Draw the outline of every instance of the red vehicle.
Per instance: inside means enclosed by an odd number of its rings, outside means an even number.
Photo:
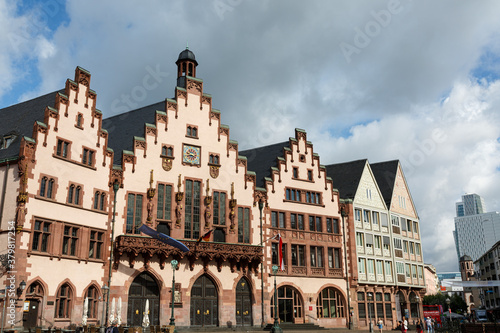
[[[441,316],[443,313],[443,309],[441,305],[423,305],[423,314],[425,318],[430,317],[435,320],[434,321],[435,325],[437,325],[441,326]]]

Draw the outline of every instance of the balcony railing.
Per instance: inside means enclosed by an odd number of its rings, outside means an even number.
[[[258,273],[258,268],[263,259],[263,252],[261,246],[242,244],[203,242],[198,243],[193,240],[181,240],[188,247],[190,251],[185,253],[156,239],[148,237],[128,235],[120,235],[115,239],[114,248],[114,269],[117,269],[119,263],[123,256],[128,257],[129,265],[133,269],[137,257],[141,255],[143,261],[145,266],[149,267],[151,261],[155,255],[162,270],[168,258],[175,259],[179,261],[184,258],[188,260],[190,269],[193,270],[197,260],[200,260],[205,268],[210,264],[215,264],[220,272],[225,262],[229,264],[232,272],[240,268],[244,273],[248,269]]]

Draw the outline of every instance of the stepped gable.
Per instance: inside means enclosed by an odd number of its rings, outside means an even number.
[[[371,164],[370,165],[371,168],[384,199],[386,203],[387,207],[391,207],[392,194],[393,194],[396,176],[397,176],[399,161],[397,160],[393,160],[391,161],[382,162]]]
[[[114,165],[122,165],[122,154],[123,150],[130,151],[134,151],[134,136],[144,137],[144,127],[145,123],[155,124],[155,119],[156,111],[165,111],[165,102],[163,101],[114,116],[103,120],[102,128],[108,130],[108,147],[114,150]]]
[[[262,147],[260,147],[238,152],[239,155],[247,157],[247,170],[256,172],[256,177],[257,187],[265,188],[265,177],[271,178],[271,167],[278,167],[278,162],[277,157],[282,157],[284,154],[284,148],[288,148],[290,144],[289,140],[284,142],[278,143]]]
[[[0,161],[11,158],[17,158],[19,154],[22,136],[32,137],[34,122],[44,122],[45,108],[48,106],[53,106],[55,102],[57,91],[55,91],[28,101],[13,105],[0,110],[0,139],[10,134],[16,135],[15,139],[7,149],[0,149]],[[62,89],[59,93],[65,93]]]
[[[340,197],[343,199],[350,199],[354,200],[363,172],[365,166],[367,162],[367,159],[363,159],[354,161],[328,165],[326,167],[327,176],[331,178],[333,182],[333,188],[339,190]]]

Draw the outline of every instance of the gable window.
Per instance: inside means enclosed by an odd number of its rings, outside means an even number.
[[[64,232],[63,241],[62,254],[65,255],[76,256],[76,250],[78,246],[78,233],[79,229],[75,227],[68,226],[64,226]]]
[[[213,194],[214,201],[213,202],[213,224],[220,225],[225,225],[226,223],[226,193],[217,191],[214,191]]]
[[[209,164],[219,165],[220,163],[220,158],[219,154],[217,154],[211,153],[209,156]]]
[[[53,178],[50,178],[50,180],[47,176],[43,176],[41,182],[39,195],[42,197],[51,198],[53,198],[53,192],[54,184],[55,182]]]
[[[73,184],[71,184],[69,188],[68,194],[68,198],[67,202],[71,204],[80,205],[81,203],[81,193],[82,189],[81,186]]]
[[[90,166],[93,166],[94,162],[94,151],[87,148],[83,148],[82,163],[82,164]]]
[[[44,252],[48,252],[49,244],[51,237],[50,226],[51,228],[51,223],[44,221],[36,220],[34,226],[32,249],[34,251]]]
[[[82,129],[83,121],[83,115],[80,113],[78,113],[77,118],[76,127],[80,128],[81,129]]]
[[[163,147],[162,145],[162,155],[168,157],[173,157],[173,146],[168,146],[164,145]]]
[[[186,180],[185,184],[185,226],[184,237],[187,239],[198,239],[200,235],[200,211],[201,183],[200,181]]]
[[[94,204],[93,208],[96,209],[103,211],[105,210],[105,200],[106,196],[105,192],[96,191],[94,195]]]
[[[293,177],[294,179],[298,179],[298,169],[297,167],[293,167]]]
[[[172,192],[172,186],[165,184],[158,184],[157,219],[166,220],[170,221],[171,219]]]
[[[296,189],[286,188],[286,200],[300,202],[301,200],[300,190]]]
[[[70,318],[71,310],[72,306],[71,301],[72,303],[72,295],[71,290],[68,284],[63,284],[65,285],[61,286],[57,294],[56,301],[55,312],[55,318]]]
[[[141,225],[142,217],[143,196],[139,194],[135,194],[129,193],[127,200],[127,216],[126,229],[126,233],[133,234],[137,234],[141,233],[136,229]]]
[[[241,243],[250,243],[250,209],[248,208],[238,207],[238,242]]]
[[[70,143],[64,140],[60,139],[59,139],[57,143],[56,155],[60,156],[61,157],[68,158],[69,156]]]
[[[312,170],[308,170],[308,180],[311,181],[313,180],[313,174]]]
[[[93,230],[91,230],[90,233],[89,250],[88,257],[94,259],[101,259],[102,257],[102,253],[104,237],[104,232]]]
[[[197,126],[192,125],[188,125],[187,127],[186,136],[194,138],[198,138],[198,130]]]

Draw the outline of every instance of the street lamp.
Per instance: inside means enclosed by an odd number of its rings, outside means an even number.
[[[264,295],[263,266],[263,259],[261,262],[261,315],[261,327],[264,327],[265,323],[265,317],[264,319],[265,314],[264,309]],[[262,214],[263,208],[264,205],[262,200],[259,200],[259,204],[258,205],[260,213],[260,243],[262,247],[262,249],[264,249],[263,240],[263,222],[262,218],[263,218]]]
[[[271,332],[276,333],[281,333],[283,332],[279,325],[278,320],[278,309],[277,302],[278,304],[277,294],[277,290],[276,277],[278,269],[278,265],[273,265],[272,267],[272,271],[274,275],[274,287],[275,291],[274,300],[274,324],[271,330]]]
[[[345,218],[349,216],[345,210],[345,206],[341,206],[341,212],[343,231],[343,235],[344,257],[344,263],[346,274],[346,282],[348,309],[347,313],[348,319],[348,329],[350,330],[352,329],[351,312],[351,304],[350,287],[349,274],[347,256],[346,234]]]
[[[25,289],[26,287],[26,283],[23,279],[22,281],[19,285],[19,286],[16,291],[18,297],[19,299]]]
[[[102,318],[100,332],[103,333],[105,332],[105,326],[106,328],[105,319],[105,315],[104,304],[106,295],[108,294],[109,288],[109,287],[105,285],[102,287],[103,301],[103,305]]]
[[[172,270],[173,268],[172,288],[172,293],[171,298],[172,296],[171,307],[171,316],[169,325],[174,327],[173,333],[177,332],[177,330],[175,328],[174,306],[175,300],[175,272],[177,268],[178,262],[177,260],[173,259],[171,262]]]
[[[117,192],[119,188],[119,183],[116,179],[113,184],[114,198],[113,208],[112,223],[112,229],[110,247],[109,267],[108,276],[108,289],[111,287],[112,267],[113,256],[114,238],[115,217],[116,213],[116,206]],[[106,303],[106,312],[105,325],[108,323],[109,315],[110,290],[109,289],[107,294]]]
[[[447,297],[446,302],[448,306],[449,322],[450,326],[451,324],[451,305],[450,307],[451,301],[449,297],[448,299]]]
[[[371,318],[370,303],[370,298],[374,295],[371,293],[367,293],[367,304],[368,308],[369,326],[369,332],[372,333],[373,333],[373,327]]]

